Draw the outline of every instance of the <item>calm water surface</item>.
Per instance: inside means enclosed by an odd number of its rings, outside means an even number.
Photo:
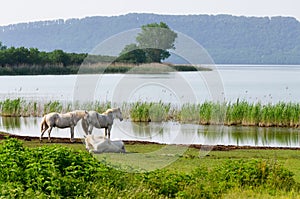
[[[162,101],[176,103],[182,103],[191,99],[195,102],[201,102],[209,100],[214,100],[213,94],[220,95],[227,101],[235,101],[237,98],[246,100],[251,102],[274,103],[281,101],[298,102],[300,101],[300,67],[299,65],[285,66],[261,66],[257,65],[253,66],[218,65],[214,72],[207,71],[203,72],[182,72],[163,74],[115,74],[93,75],[69,75],[55,76],[51,75],[43,76],[0,76],[0,100],[11,98],[20,97],[31,100],[42,100],[46,101],[53,100],[72,101],[77,98],[80,99],[79,95],[83,95],[89,100],[108,101],[123,102],[144,100],[155,101]],[[213,74],[218,76],[212,76]]]

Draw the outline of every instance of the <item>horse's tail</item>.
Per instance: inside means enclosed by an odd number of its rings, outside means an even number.
[[[48,127],[48,125],[46,121],[46,116],[44,116],[41,122],[41,126],[40,124],[41,128],[41,130],[40,128],[41,131],[42,133],[45,128],[47,129]]]

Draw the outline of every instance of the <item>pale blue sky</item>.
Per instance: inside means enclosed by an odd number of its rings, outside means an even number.
[[[240,16],[291,16],[296,18],[300,21],[300,0],[142,0],[83,0],[8,0],[1,2],[0,25],[5,25],[22,22],[58,19],[81,18],[88,16],[108,16],[125,14],[130,13],[145,13],[168,14],[230,14]]]

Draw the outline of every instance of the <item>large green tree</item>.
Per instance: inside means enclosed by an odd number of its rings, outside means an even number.
[[[162,22],[158,23],[154,23],[142,26],[142,31],[138,35],[136,39],[140,48],[145,49],[146,56],[148,60],[146,61],[151,62],[160,62],[170,56],[170,53],[166,50],[171,49],[175,49],[175,47],[174,43],[176,38],[177,38],[177,34],[169,28],[167,24],[166,24]]]
[[[125,47],[120,54],[120,56],[114,61],[116,62],[133,63],[135,64],[144,63],[146,62],[146,55],[143,49],[139,49],[139,47],[135,44],[130,44],[126,46]]]
[[[177,39],[177,34],[169,28],[167,24],[162,22],[158,23],[153,23],[141,26],[141,31],[136,38],[137,44],[131,44],[127,45],[121,53],[119,58],[116,60],[121,62],[121,61],[135,63],[156,62],[160,62],[170,56],[168,49],[176,49],[174,44],[176,37]]]

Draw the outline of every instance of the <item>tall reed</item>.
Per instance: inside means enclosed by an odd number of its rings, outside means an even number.
[[[21,116],[21,100],[22,99],[18,98],[16,99],[10,100],[12,99],[7,99],[4,101],[0,103],[1,111],[1,115],[4,116],[14,116],[16,117]]]
[[[132,121],[137,122],[151,122],[149,121],[155,122],[159,122],[166,121],[169,117],[169,112],[171,108],[171,104],[165,104],[161,102],[135,102],[130,106],[130,117]]]
[[[171,108],[171,104],[165,104],[161,102],[157,102],[159,103],[150,103],[150,108],[149,113],[150,121],[155,122],[160,122],[168,120],[168,118],[169,112]]]
[[[200,108],[202,107],[196,104],[188,104],[190,103],[182,105],[181,110],[179,112],[179,117],[178,115],[179,121],[180,121],[184,123],[198,123],[200,120]]]
[[[46,114],[52,112],[61,112],[63,108],[62,104],[58,101],[51,101],[49,102],[44,105],[44,109],[43,113]]]

